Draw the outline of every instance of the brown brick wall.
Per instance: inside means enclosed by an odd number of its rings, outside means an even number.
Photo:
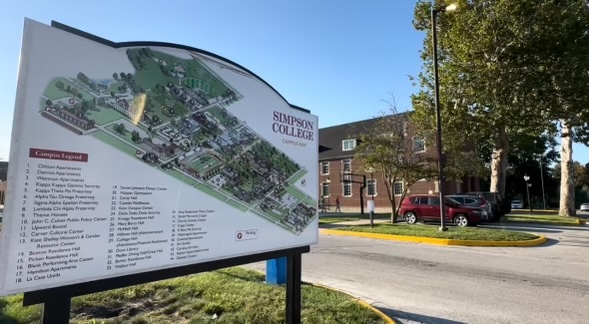
[[[327,203],[331,206],[330,211],[334,211],[336,199],[339,197],[342,211],[349,211],[358,212],[360,209],[360,189],[362,185],[359,183],[352,183],[352,195],[348,197],[343,196],[343,186],[340,177],[344,159],[334,159],[336,160],[324,161],[319,162],[319,197],[322,197],[322,186],[329,178],[330,195],[326,199]],[[380,173],[376,173],[372,175],[376,181],[376,194],[374,198],[377,212],[390,212],[391,206],[388,197],[386,185]],[[479,190],[478,183],[478,179],[472,178],[465,178],[461,184],[457,184],[455,180],[447,180],[444,193],[449,194]],[[409,194],[427,194],[430,190],[437,193],[436,186],[437,188],[436,179],[427,179],[418,182],[412,185],[409,190]],[[352,157],[352,173],[359,174],[364,174],[363,167],[354,162]],[[329,162],[329,174],[326,175],[322,174],[322,162]],[[364,206],[366,211],[367,201],[373,199],[368,193],[367,187],[364,190]],[[362,181],[362,176],[353,176],[354,181]],[[366,174],[367,180],[370,180],[370,174]]]

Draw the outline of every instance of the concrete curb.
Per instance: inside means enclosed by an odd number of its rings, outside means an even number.
[[[446,239],[410,236],[397,235],[374,233],[324,229],[320,229],[320,233],[330,235],[348,236],[369,238],[385,240],[427,244],[433,245],[450,246],[465,246],[488,247],[529,247],[538,245],[546,242],[546,237],[533,233],[539,237],[535,239],[523,241],[490,241]]]
[[[387,315],[370,304],[339,289],[324,285],[320,284],[312,283],[303,281],[303,283],[316,287],[322,288],[330,290],[344,294],[355,300],[359,304],[375,313],[384,320],[386,324],[394,324],[398,323],[392,318]]]
[[[384,320],[386,324],[394,324],[399,323],[384,313],[365,301],[361,300],[361,299],[351,295],[350,294],[339,289],[324,285],[305,281],[301,281],[301,284],[304,284],[333,291],[344,294],[349,297],[355,300],[359,304],[364,307],[372,311]],[[265,275],[267,272],[257,269],[249,269]]]
[[[586,223],[585,221],[578,218],[573,223],[567,222],[540,222],[528,221],[511,221],[508,219],[503,223],[510,224],[519,224],[517,223],[525,224],[529,224],[545,226],[565,226],[563,227],[570,226],[575,227],[579,226],[583,226],[587,224]],[[513,216],[516,217],[518,216]]]

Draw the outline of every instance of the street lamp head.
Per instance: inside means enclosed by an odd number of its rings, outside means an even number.
[[[444,11],[448,12],[449,11],[454,11],[458,8],[457,4],[449,4],[451,5],[447,5],[444,9]]]
[[[524,175],[524,179],[526,182],[529,181],[530,177],[526,174]]]

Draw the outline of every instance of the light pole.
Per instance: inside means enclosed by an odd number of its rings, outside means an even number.
[[[532,213],[532,205],[530,199],[529,187],[532,185],[529,182],[530,178],[526,173],[524,176],[525,183],[526,181],[526,187],[527,197],[529,208],[529,212],[531,216]]]
[[[543,157],[544,153],[540,154],[539,155],[539,160],[541,175],[541,181],[542,197],[543,207],[544,211],[546,209],[545,196],[544,182],[543,175]],[[534,142],[535,143],[536,143],[535,139]]]
[[[445,183],[444,174],[444,160],[442,146],[441,114],[439,92],[438,67],[437,33],[436,22],[437,14],[449,11],[453,11],[457,9],[457,4],[451,4],[446,6],[436,7],[432,6],[431,13],[432,42],[433,48],[434,80],[435,109],[436,113],[437,134],[436,143],[438,159],[438,172],[440,216],[441,225],[439,229],[441,231],[447,231],[447,227],[445,225],[445,220],[444,187]]]

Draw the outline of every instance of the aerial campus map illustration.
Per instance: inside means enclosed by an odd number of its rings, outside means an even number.
[[[40,112],[50,120],[80,135],[92,136],[181,181],[244,212],[249,211],[299,235],[316,216],[316,201],[295,186],[307,171],[259,135],[228,111],[227,107],[244,97],[207,67],[197,53],[190,53],[192,59],[184,59],[145,47],[125,50],[127,57],[135,69],[135,74],[113,71],[112,79],[94,79],[81,71],[75,76],[61,76],[52,80],[43,94]]]

